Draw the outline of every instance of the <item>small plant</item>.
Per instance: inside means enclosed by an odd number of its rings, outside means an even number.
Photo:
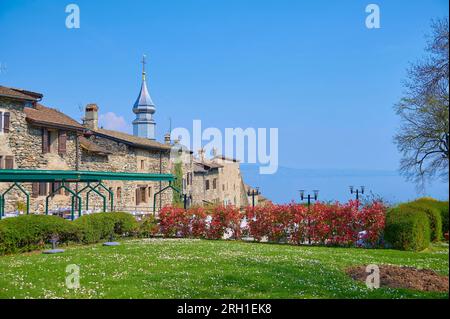
[[[23,214],[26,211],[27,207],[26,203],[22,201],[18,200],[20,201],[16,201],[16,209],[18,212]]]

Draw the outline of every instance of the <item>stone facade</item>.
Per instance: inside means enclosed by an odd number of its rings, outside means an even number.
[[[194,158],[193,181],[192,191],[193,203],[197,205],[214,204],[233,205],[237,207],[244,207],[248,205],[248,201],[242,177],[240,171],[240,165],[238,161],[220,156],[207,160],[201,154],[199,158]]]
[[[0,110],[2,114],[8,113],[10,117],[9,132],[0,132],[0,139],[0,168],[5,168],[5,159],[13,157],[13,169],[72,170],[154,173],[170,174],[169,151],[165,149],[146,147],[141,147],[135,143],[97,135],[95,131],[90,133],[89,140],[108,152],[107,155],[89,151],[81,147],[80,139],[85,137],[86,132],[81,125],[72,127],[59,123],[38,124],[31,121],[27,118],[26,110],[36,107],[20,99],[5,97],[0,96]],[[105,185],[114,192],[115,210],[120,210],[146,212],[152,211],[155,193],[167,186],[169,182],[134,182],[130,181],[122,182],[105,181]],[[24,188],[32,195],[30,208],[31,212],[43,213],[46,195],[51,193],[51,189],[60,185],[39,185],[40,191],[36,192],[31,183],[23,183]],[[53,210],[70,209],[71,198],[63,191],[51,197],[49,209]],[[5,212],[11,212],[17,210],[18,202],[25,202],[25,197],[17,191],[13,191],[6,196]],[[156,202],[157,209],[172,202],[172,191],[169,189],[157,197]],[[91,201],[90,210],[102,210],[102,201],[99,196],[91,195]],[[44,152],[43,145],[43,130],[47,130],[48,151]],[[63,133],[65,137],[64,152],[60,152],[59,137]],[[9,187],[8,183],[0,183],[0,192],[4,192]],[[69,185],[73,189],[81,189],[86,185],[78,182],[77,185]],[[41,108],[42,112],[55,112],[53,109]],[[83,193],[83,204],[85,208],[85,197]],[[101,191],[109,198],[107,192]]]
[[[114,131],[109,131],[98,127],[98,106],[94,104],[87,104],[83,125],[60,112],[39,104],[42,95],[32,92],[8,88],[0,86],[0,128],[5,127],[1,117],[8,113],[9,121],[8,130],[0,129],[0,168],[47,170],[66,170],[171,174],[174,168],[172,161],[176,152],[182,151],[182,193],[187,195],[188,205],[200,205],[219,204],[245,207],[250,203],[240,170],[240,162],[217,155],[211,159],[205,159],[201,150],[199,157],[195,157],[191,151],[184,148],[176,142],[171,145],[170,134],[166,134],[164,145],[153,140]],[[113,194],[114,210],[147,213],[153,212],[154,204],[157,212],[163,206],[171,204],[173,199],[173,192],[170,188],[154,197],[161,190],[169,186],[168,182],[104,181],[105,186]],[[46,197],[59,187],[61,183],[23,183],[24,187],[31,196],[30,212],[35,213],[44,213]],[[69,211],[71,204],[71,195],[63,190],[50,197],[49,211]],[[5,213],[17,211],[20,206],[24,207],[25,197],[15,189],[6,196]],[[103,199],[95,193],[91,193],[89,204],[89,211],[103,211]],[[82,183],[73,183],[68,186],[75,191],[83,189],[87,185]],[[107,198],[108,210],[111,198],[110,193],[100,189],[101,193]],[[82,194],[82,209],[86,210],[86,190]],[[8,183],[0,183],[1,194],[9,187]]]

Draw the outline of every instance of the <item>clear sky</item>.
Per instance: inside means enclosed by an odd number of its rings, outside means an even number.
[[[448,15],[448,0],[397,0],[393,1],[329,0],[300,1],[296,0],[193,0],[111,1],[73,0],[81,9],[81,29],[67,29],[65,7],[70,1],[41,0],[37,1],[0,0],[0,62],[4,66],[0,76],[0,85],[19,87],[44,93],[44,105],[58,108],[78,119],[82,116],[79,108],[90,102],[98,103],[104,119],[107,112],[113,112],[104,124],[128,131],[134,116],[131,110],[140,88],[141,55],[145,53],[148,57],[149,90],[157,107],[156,118],[159,139],[168,130],[170,117],[174,126],[192,128],[192,119],[202,119],[204,127],[279,127],[279,161],[281,166],[314,169],[367,169],[396,170],[400,156],[391,140],[400,122],[392,108],[400,97],[408,63],[421,57],[431,19]],[[367,29],[365,8],[370,3],[377,3],[381,9],[381,29]]]

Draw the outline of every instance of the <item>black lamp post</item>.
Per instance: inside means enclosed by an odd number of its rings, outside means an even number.
[[[356,199],[358,202],[360,194],[363,195],[365,190],[365,186],[361,186],[360,189],[358,188],[355,189],[354,186],[349,186],[350,190],[350,191],[351,194],[355,194]]]
[[[306,198],[305,195],[305,191],[303,190],[299,190],[300,194],[301,201],[304,201],[302,200],[307,199],[308,215],[308,243],[311,244],[311,236],[309,230],[310,232],[310,219],[309,214],[310,216],[310,210],[311,200],[317,201],[318,200],[318,196],[319,190],[313,190],[313,196],[311,196],[311,194],[306,195]]]
[[[250,190],[250,188],[247,193],[248,196],[252,196],[252,206],[254,209],[255,205],[255,196],[257,196],[261,194],[259,190],[259,187],[256,187],[256,191],[255,189]]]

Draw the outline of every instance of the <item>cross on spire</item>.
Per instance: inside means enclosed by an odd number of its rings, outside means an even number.
[[[144,54],[142,58],[142,75],[144,81],[145,79],[146,74],[145,70],[146,60],[146,55]]]

